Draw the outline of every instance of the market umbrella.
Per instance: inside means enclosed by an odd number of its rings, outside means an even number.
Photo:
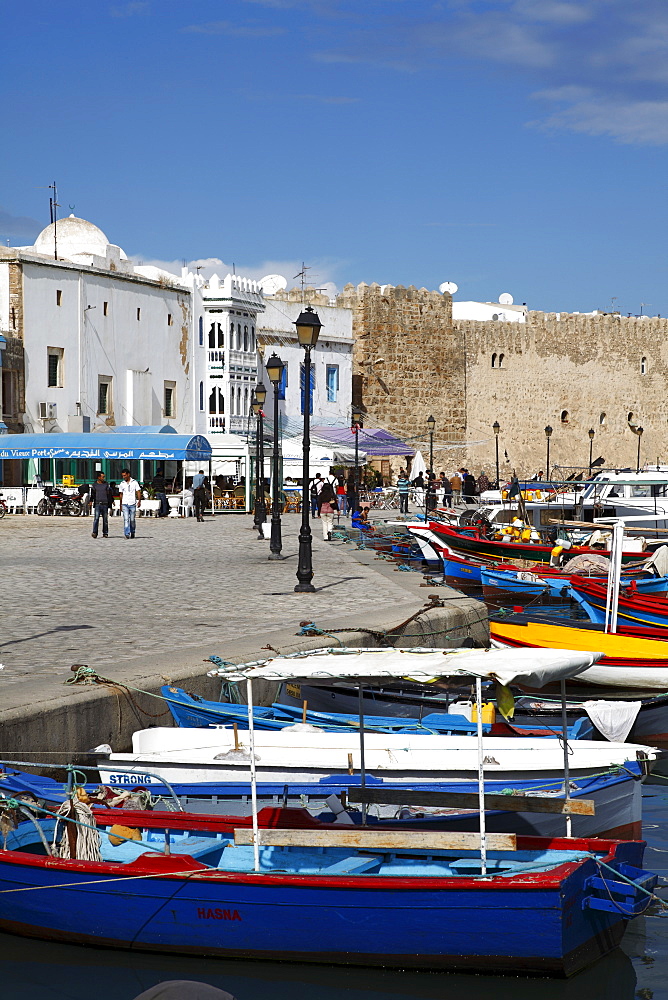
[[[410,476],[412,480],[422,473],[425,477],[427,472],[426,465],[420,450],[417,450],[413,459]]]

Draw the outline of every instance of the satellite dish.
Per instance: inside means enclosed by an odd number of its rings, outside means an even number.
[[[458,286],[455,282],[449,281],[445,281],[439,285],[439,292],[443,294],[447,293],[451,295],[458,291]]]
[[[509,293],[504,292],[500,295],[498,300],[500,304],[507,305],[512,305],[514,301],[513,296]]]
[[[288,281],[284,276],[277,274],[270,274],[263,277],[258,284],[263,293],[268,295],[272,295],[279,291],[287,288]]]

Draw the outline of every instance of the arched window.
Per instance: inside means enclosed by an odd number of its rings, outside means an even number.
[[[251,342],[250,347],[251,351],[255,351],[256,349],[255,334],[255,328],[253,325],[251,328]]]
[[[560,416],[561,423],[568,423],[569,421],[569,414],[567,410],[563,410],[561,413],[561,418]]]
[[[491,360],[491,367],[494,368],[496,367],[497,358],[497,354],[493,352]]]
[[[248,332],[248,326],[244,324],[243,350],[247,353],[249,349]]]
[[[224,403],[224,399],[222,391],[219,387],[214,387],[210,393],[209,402],[209,414],[224,414],[225,410]]]
[[[502,352],[500,355],[499,353],[498,363],[498,367],[501,368],[503,367],[503,364],[505,356]]]
[[[203,318],[201,315],[199,318],[199,346],[203,346],[204,339],[203,328]]]
[[[199,386],[199,407],[200,411],[204,411],[204,385],[203,381],[200,381]]]
[[[211,324],[208,336],[208,344],[210,349],[216,348],[216,338],[215,323],[211,323]]]
[[[602,412],[599,417],[599,424],[602,426],[606,424],[606,413]]]
[[[641,361],[641,365],[640,367],[641,371],[641,375],[646,375],[647,373],[647,358],[642,356]]]
[[[237,350],[241,351],[243,342],[242,339],[242,328],[240,322],[237,325]]]

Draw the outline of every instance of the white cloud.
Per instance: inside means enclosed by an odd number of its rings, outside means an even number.
[[[239,37],[270,37],[286,34],[286,29],[276,25],[246,24],[224,20],[207,22],[199,24],[193,24],[183,27],[181,31],[187,33],[194,33],[210,35],[225,35]]]
[[[289,288],[299,284],[298,274],[302,267],[302,262],[290,259],[276,260],[265,260],[257,264],[229,263],[223,262],[220,258],[210,257],[185,262],[188,269],[193,272],[198,268],[201,276],[208,280],[215,272],[221,278],[234,270],[237,275],[257,280],[269,274],[282,274],[287,280]],[[331,258],[315,259],[307,273],[307,285],[312,288],[325,289],[330,295],[337,294],[337,278],[348,262]],[[153,266],[180,276],[184,260],[164,260],[144,257],[138,253],[128,257],[136,265]]]
[[[599,96],[592,96],[576,100],[568,107],[551,114],[539,121],[528,123],[544,130],[567,130],[595,136],[607,136],[625,144],[662,145],[668,143],[668,101],[629,101]]]

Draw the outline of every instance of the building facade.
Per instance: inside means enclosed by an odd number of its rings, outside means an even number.
[[[72,217],[58,221],[57,257],[47,253],[53,242],[53,226],[47,227],[32,248],[0,249],[0,330],[7,342],[3,360],[2,417],[10,432],[57,432],[85,428],[94,430],[116,425],[172,424],[179,432],[193,430],[192,349],[195,320],[191,290],[165,278],[157,281],[136,272],[121,249],[110,244],[100,229],[85,221]]]
[[[334,300],[317,291],[294,288],[265,297],[265,312],[258,325],[259,348],[262,353],[264,362],[275,352],[285,365],[282,385],[279,392],[279,412],[283,429],[289,433],[298,434],[303,423],[305,400],[308,396],[312,426],[343,426],[349,423],[352,394],[353,350],[353,333],[352,310],[338,298]],[[295,323],[306,302],[317,311],[322,327],[316,348],[312,352],[311,385],[306,390],[304,372],[304,349],[298,344]],[[269,392],[266,408],[269,415],[273,412],[271,390],[268,384]]]
[[[202,302],[203,323],[198,335],[198,346],[203,348],[206,361],[199,374],[196,392],[199,411],[205,415],[206,435],[246,434],[248,430],[252,391],[258,380],[257,322],[265,307],[262,291],[256,281],[229,273],[223,280],[214,274],[207,282],[199,281],[195,276],[184,274],[184,280],[189,280],[197,290]],[[212,436],[212,444],[215,449],[215,441]]]

